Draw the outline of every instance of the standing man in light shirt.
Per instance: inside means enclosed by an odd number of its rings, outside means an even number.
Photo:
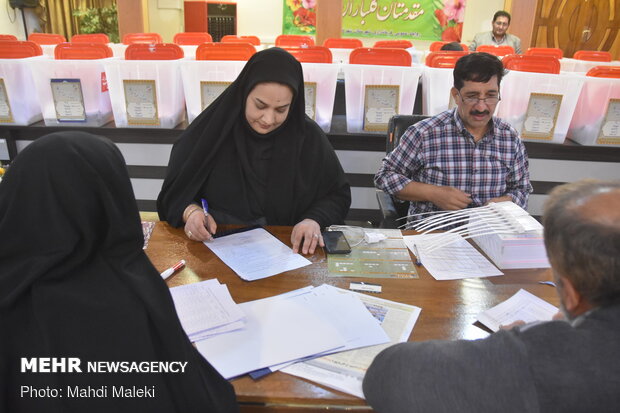
[[[475,51],[478,46],[483,45],[506,46],[514,47],[515,53],[520,54],[522,53],[520,40],[517,36],[507,33],[511,20],[511,15],[504,10],[495,12],[492,23],[492,31],[479,33],[475,35],[474,39],[469,48],[471,51]]]

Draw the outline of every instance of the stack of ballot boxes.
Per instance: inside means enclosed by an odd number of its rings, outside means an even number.
[[[41,48],[33,42],[3,41],[0,44],[0,124],[13,125],[28,125],[41,120],[42,116],[31,70],[32,67],[41,66],[49,60],[42,55]]]
[[[156,44],[130,44],[125,51],[125,59],[118,59],[112,60],[105,64],[105,68],[116,127],[161,128],[173,128],[185,119],[185,104],[180,69],[183,52],[179,45],[158,43]]]
[[[510,124],[519,132],[522,139],[526,141],[535,141],[551,143],[563,143],[566,137],[570,123],[574,113],[584,80],[584,76],[571,73],[560,73],[560,67],[558,59],[550,56],[537,56],[511,55],[504,58],[504,64],[509,71],[501,83],[501,100],[498,106],[496,115]],[[548,72],[536,72],[530,70],[543,70]],[[548,66],[543,65],[544,61],[549,62]]]
[[[481,234],[471,238],[499,269],[540,268],[546,268],[550,267],[544,244],[542,225],[519,206],[511,202],[491,203],[492,213],[475,213],[470,216],[470,235]]]
[[[112,51],[107,45],[94,43],[62,43],[56,46],[55,55],[56,59],[48,61],[45,65],[36,65],[32,67],[34,79],[44,121],[47,126],[80,126],[97,127],[112,121],[112,112],[104,65],[112,59]]]
[[[246,43],[207,43],[197,46],[195,58],[189,56],[183,62],[181,68],[182,80],[188,117],[190,123],[207,107],[220,96],[223,91],[236,79],[248,60],[255,52],[254,46]]]
[[[422,88],[423,94],[422,99],[423,111],[423,115],[434,116],[444,111],[455,107],[455,102],[450,93],[453,86],[453,70],[457,60],[468,53],[464,51],[440,51],[436,52],[430,52],[425,59],[425,64],[422,76]]]
[[[620,145],[620,66],[597,66],[589,71],[586,76],[576,108],[568,132],[568,138],[583,145],[595,145],[616,146]]]
[[[396,114],[412,115],[417,89],[418,81],[422,73],[422,66],[411,66],[411,56],[405,49],[356,48],[350,55],[350,64],[343,66],[345,82],[345,95],[347,131],[351,133],[383,133],[387,131],[389,119]]]

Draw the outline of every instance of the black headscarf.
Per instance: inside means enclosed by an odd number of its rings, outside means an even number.
[[[0,411],[93,412],[231,412],[237,410],[233,388],[197,352],[182,330],[168,288],[142,250],[143,236],[135,199],[122,156],[114,144],[104,138],[81,132],[58,132],[40,138],[24,149],[13,162],[0,185],[0,365]],[[186,372],[178,374],[146,373],[87,374],[87,361],[159,361],[188,361]],[[79,357],[83,373],[20,373],[21,357]],[[112,386],[154,387],[155,398],[112,398]],[[66,386],[108,387],[108,398],[68,398]],[[21,386],[62,389],[63,398],[20,397]]]
[[[235,81],[207,108],[190,125],[173,147],[166,178],[158,198],[159,217],[174,226],[182,225],[182,213],[189,204],[205,197],[213,209],[223,211],[243,221],[251,221],[257,217],[255,197],[258,179],[254,176],[252,162],[248,160],[248,142],[254,139],[269,139],[272,143],[268,148],[270,159],[260,204],[262,214],[270,225],[293,225],[305,218],[312,218],[322,226],[343,222],[350,205],[350,189],[341,166],[327,138],[317,124],[305,115],[303,72],[300,64],[290,53],[278,48],[270,48],[253,55]],[[286,121],[272,132],[262,135],[253,132],[245,119],[245,104],[247,96],[256,85],[263,82],[275,82],[289,86],[293,92],[293,98]]]

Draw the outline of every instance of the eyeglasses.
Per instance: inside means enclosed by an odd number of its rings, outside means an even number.
[[[465,97],[464,99],[460,93],[460,91],[456,91],[463,102],[469,105],[476,105],[480,101],[488,105],[494,105],[498,103],[501,99],[500,95],[495,96],[491,96],[483,98],[473,97]]]

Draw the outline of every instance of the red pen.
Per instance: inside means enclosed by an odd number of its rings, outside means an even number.
[[[185,260],[181,260],[176,264],[174,266],[167,269],[160,274],[161,276],[164,280],[166,279],[181,269],[185,266]]]

